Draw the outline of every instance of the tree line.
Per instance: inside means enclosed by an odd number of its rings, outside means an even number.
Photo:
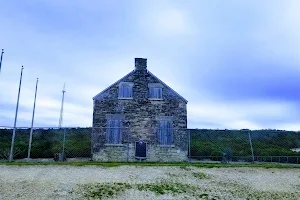
[[[225,154],[229,154],[233,157],[238,158],[247,157],[251,157],[251,153],[249,133],[250,133],[254,156],[300,156],[300,152],[296,152],[291,149],[300,148],[300,132],[277,130],[248,130],[244,129],[240,130],[222,130],[200,129],[190,129],[191,146],[190,153],[193,158],[201,158],[206,157],[212,159],[218,159]],[[64,129],[50,129],[34,129],[33,134],[31,153],[31,158],[53,158],[55,153],[61,153],[63,146]],[[66,128],[65,141],[64,150],[67,158],[80,157],[91,157],[91,138],[92,128]],[[17,129],[14,145],[14,158],[27,158],[27,153],[30,129]],[[12,135],[12,129],[0,129],[0,159],[6,159],[8,156],[10,148]]]

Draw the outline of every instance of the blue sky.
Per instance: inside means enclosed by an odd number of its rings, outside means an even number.
[[[93,0],[87,1],[71,0],[65,1],[55,0],[7,1],[1,0],[0,25],[0,47],[5,49],[0,79],[0,126],[13,126],[21,65],[24,65],[23,81],[20,99],[20,105],[17,126],[30,126],[36,77],[40,79],[38,91],[35,121],[35,126],[58,126],[61,98],[61,91],[65,81],[66,91],[64,113],[64,126],[92,126],[92,97],[134,69],[134,57],[148,58],[148,69],[176,91],[188,100],[188,127],[193,128],[248,129],[273,129],[300,130],[300,2],[296,0],[253,0],[249,1],[229,0],[225,1],[179,0],[151,0],[103,1]]]

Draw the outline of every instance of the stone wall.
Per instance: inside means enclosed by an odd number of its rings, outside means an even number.
[[[117,146],[110,146],[108,145],[104,148],[100,148],[99,152],[95,152],[93,155],[93,160],[105,162],[134,162],[139,161],[139,160],[135,158],[135,148],[134,143],[129,143],[129,145],[125,144]],[[154,145],[148,145],[147,148],[147,159],[146,159],[142,161],[151,162],[181,162],[187,161],[187,151],[184,151],[177,147],[166,147]]]
[[[126,161],[129,151],[128,161],[135,161],[134,155],[135,149],[135,141],[142,140],[148,143],[147,161],[179,161],[186,160],[188,147],[186,130],[187,126],[187,120],[186,101],[166,86],[163,87],[163,100],[154,100],[148,99],[148,83],[160,83],[160,81],[145,70],[135,70],[126,76],[121,80],[103,92],[94,99],[93,126],[93,144],[94,160],[109,161]],[[106,129],[101,127],[106,127],[107,116],[111,114],[117,114],[123,116],[123,134],[122,138],[123,146],[113,146],[105,144],[105,135]],[[174,146],[164,147],[157,146],[157,137],[158,117],[171,116],[174,118],[173,124],[174,130]],[[125,82],[133,82],[133,99],[118,99],[118,87],[120,81]],[[130,127],[126,124],[130,122]]]
[[[158,145],[156,141],[150,141],[145,140],[147,143],[147,159],[144,161],[153,162],[170,162],[187,161],[188,146],[187,129],[178,129],[174,131],[174,145],[166,146]],[[123,137],[122,144],[117,145],[111,144],[105,144],[105,127],[99,135],[99,130],[97,136],[101,135],[103,139],[102,139],[100,143],[95,143],[99,145],[97,149],[94,148],[93,160],[101,161],[106,162],[128,162],[126,161],[133,162],[138,160],[135,157],[135,145],[136,139],[132,138],[130,134],[126,135],[130,132],[130,129],[123,131]]]

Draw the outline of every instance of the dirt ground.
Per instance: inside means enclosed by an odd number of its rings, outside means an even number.
[[[56,166],[52,165],[38,166],[14,166],[0,165],[0,200],[25,199],[101,199],[140,199],[144,200],[161,199],[300,199],[300,169],[258,168],[243,167],[217,168],[209,168],[165,166],[127,166],[111,167],[89,166]]]

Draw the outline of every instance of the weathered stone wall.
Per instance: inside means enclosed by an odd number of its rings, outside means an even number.
[[[156,141],[152,141],[150,142],[146,140],[147,144],[147,159],[144,161],[155,162],[168,162],[187,161],[187,143],[188,143],[186,135],[187,135],[187,130],[182,129],[178,130],[174,130],[174,141],[175,139],[174,145],[166,146],[158,145]],[[97,149],[94,148],[94,152],[93,157],[94,160],[107,162],[110,161],[124,162],[128,161],[131,162],[138,161],[135,157],[135,139],[131,137],[129,129],[123,130],[123,144],[115,145],[105,144],[105,127],[101,132],[101,134],[97,134],[98,136],[101,135],[103,139]],[[97,130],[97,128],[94,129]]]
[[[135,148],[134,143],[129,143],[129,145],[125,144],[121,146],[121,145],[110,146],[108,145],[93,154],[93,160],[101,161],[106,162],[136,162],[137,160],[135,157]],[[184,151],[179,148],[174,146],[172,147],[166,147],[154,145],[148,145],[147,148],[147,159],[143,161],[152,162],[176,162],[187,161],[187,151]]]
[[[181,161],[187,159],[187,134],[186,130],[187,126],[187,117],[186,102],[179,96],[167,87],[163,87],[163,100],[152,100],[148,99],[148,83],[159,83],[159,81],[145,70],[135,70],[123,79],[122,82],[133,82],[133,99],[118,99],[118,82],[108,89],[94,99],[93,126],[93,145],[94,159],[104,161],[126,161],[129,148],[129,161],[135,161],[134,155],[135,151],[135,141],[142,140],[148,143],[147,161]],[[105,135],[106,129],[101,127],[106,127],[107,119],[107,114],[119,114],[124,116],[123,127],[122,141],[125,146],[113,146],[105,144]],[[166,147],[159,147],[157,141],[158,116],[174,116],[173,124],[174,132],[174,146]],[[130,121],[130,128],[125,124]],[[126,145],[129,141],[129,147]]]

